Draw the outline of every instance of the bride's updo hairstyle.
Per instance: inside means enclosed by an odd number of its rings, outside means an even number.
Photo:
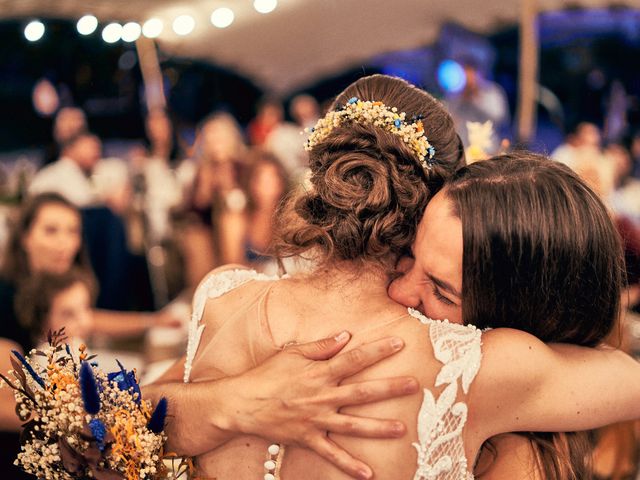
[[[425,169],[416,152],[401,136],[366,122],[343,121],[330,130],[327,136],[312,145],[309,152],[310,185],[286,202],[277,217],[276,239],[273,246],[274,254],[280,258],[298,255],[313,250],[314,260],[325,264],[346,261],[374,262],[390,268],[399,254],[408,252],[427,202],[458,167],[464,165],[464,150],[451,118],[443,106],[429,94],[401,79],[382,75],[373,75],[358,80],[345,89],[333,102],[329,112],[342,109],[355,99],[382,103],[389,109],[395,107],[398,113],[404,112],[408,122],[416,118],[421,120],[428,141],[435,151],[431,164]]]

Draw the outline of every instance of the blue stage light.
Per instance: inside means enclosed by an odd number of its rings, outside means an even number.
[[[448,59],[450,60],[445,60],[438,65],[437,75],[438,81],[441,87],[448,93],[457,93],[464,89],[466,82],[466,76],[463,67],[455,61]]]

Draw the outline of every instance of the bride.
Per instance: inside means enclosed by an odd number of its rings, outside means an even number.
[[[583,372],[584,362],[574,360],[571,349],[559,356],[523,332],[518,336],[499,330],[483,334],[474,327],[430,320],[415,311],[410,312],[387,297],[388,277],[400,255],[409,250],[428,199],[464,158],[449,116],[428,94],[400,80],[377,75],[357,81],[338,97],[335,108],[316,128],[309,141],[312,189],[287,204],[281,213],[280,240],[275,251],[282,255],[310,254],[318,266],[312,274],[276,279],[241,270],[220,270],[207,276],[194,296],[194,319],[183,380],[199,382],[242,374],[290,344],[306,342],[347,328],[353,335],[352,346],[391,334],[405,339],[405,350],[359,375],[359,379],[386,376],[389,372],[417,377],[425,393],[355,408],[355,415],[400,418],[410,425],[408,438],[392,440],[352,440],[349,426],[331,437],[371,465],[378,478],[406,478],[429,479],[468,478],[483,443],[493,435],[516,430],[552,430],[589,428],[638,414],[631,408],[606,412],[602,401],[579,399],[590,413],[603,414],[596,418],[575,412],[576,399],[566,389],[588,394],[591,384],[578,382],[541,382],[540,368],[553,379],[565,379]],[[344,474],[311,451],[272,444],[258,437],[241,436],[197,457],[198,475],[209,478],[293,478],[347,478]],[[520,351],[512,346],[524,347],[518,357],[500,365],[500,351]],[[608,366],[628,365],[613,354]],[[482,368],[481,341],[490,364]],[[466,429],[467,412],[473,426]],[[473,382],[480,368],[479,382]]]

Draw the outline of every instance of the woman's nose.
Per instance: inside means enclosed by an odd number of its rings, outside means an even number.
[[[388,292],[389,297],[396,302],[407,307],[417,308],[421,302],[420,296],[418,294],[418,289],[415,288],[415,283],[413,282],[409,270],[401,276],[397,278],[389,285]]]

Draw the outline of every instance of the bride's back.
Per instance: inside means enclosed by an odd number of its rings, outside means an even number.
[[[347,349],[390,335],[396,335],[406,340],[403,351],[355,377],[350,382],[376,378],[410,375],[415,377],[438,398],[444,387],[435,388],[436,377],[444,365],[433,355],[431,325],[422,323],[386,297],[385,278],[354,278],[351,274],[333,272],[327,276],[272,280],[246,272],[228,271],[212,275],[199,290],[198,295],[206,299],[201,325],[205,326],[199,348],[190,371],[190,381],[202,381],[240,373],[257,365],[288,343],[303,343],[319,337],[329,336],[345,329],[354,335]],[[421,394],[349,408],[349,414],[401,419],[407,426],[408,434],[399,439],[357,439],[344,435],[333,435],[332,439],[373,467],[378,478],[412,478],[416,471],[416,450],[411,443],[419,443],[417,418],[423,399]],[[263,473],[269,443],[256,437],[238,437],[221,447],[197,458],[198,474],[207,478],[255,479]],[[288,446],[281,465],[281,478],[330,479],[350,478],[312,452]],[[245,283],[219,296],[221,284]],[[473,456],[477,447],[470,442],[467,454]],[[464,400],[465,394],[460,390],[454,399]],[[465,328],[444,324],[448,328]]]

